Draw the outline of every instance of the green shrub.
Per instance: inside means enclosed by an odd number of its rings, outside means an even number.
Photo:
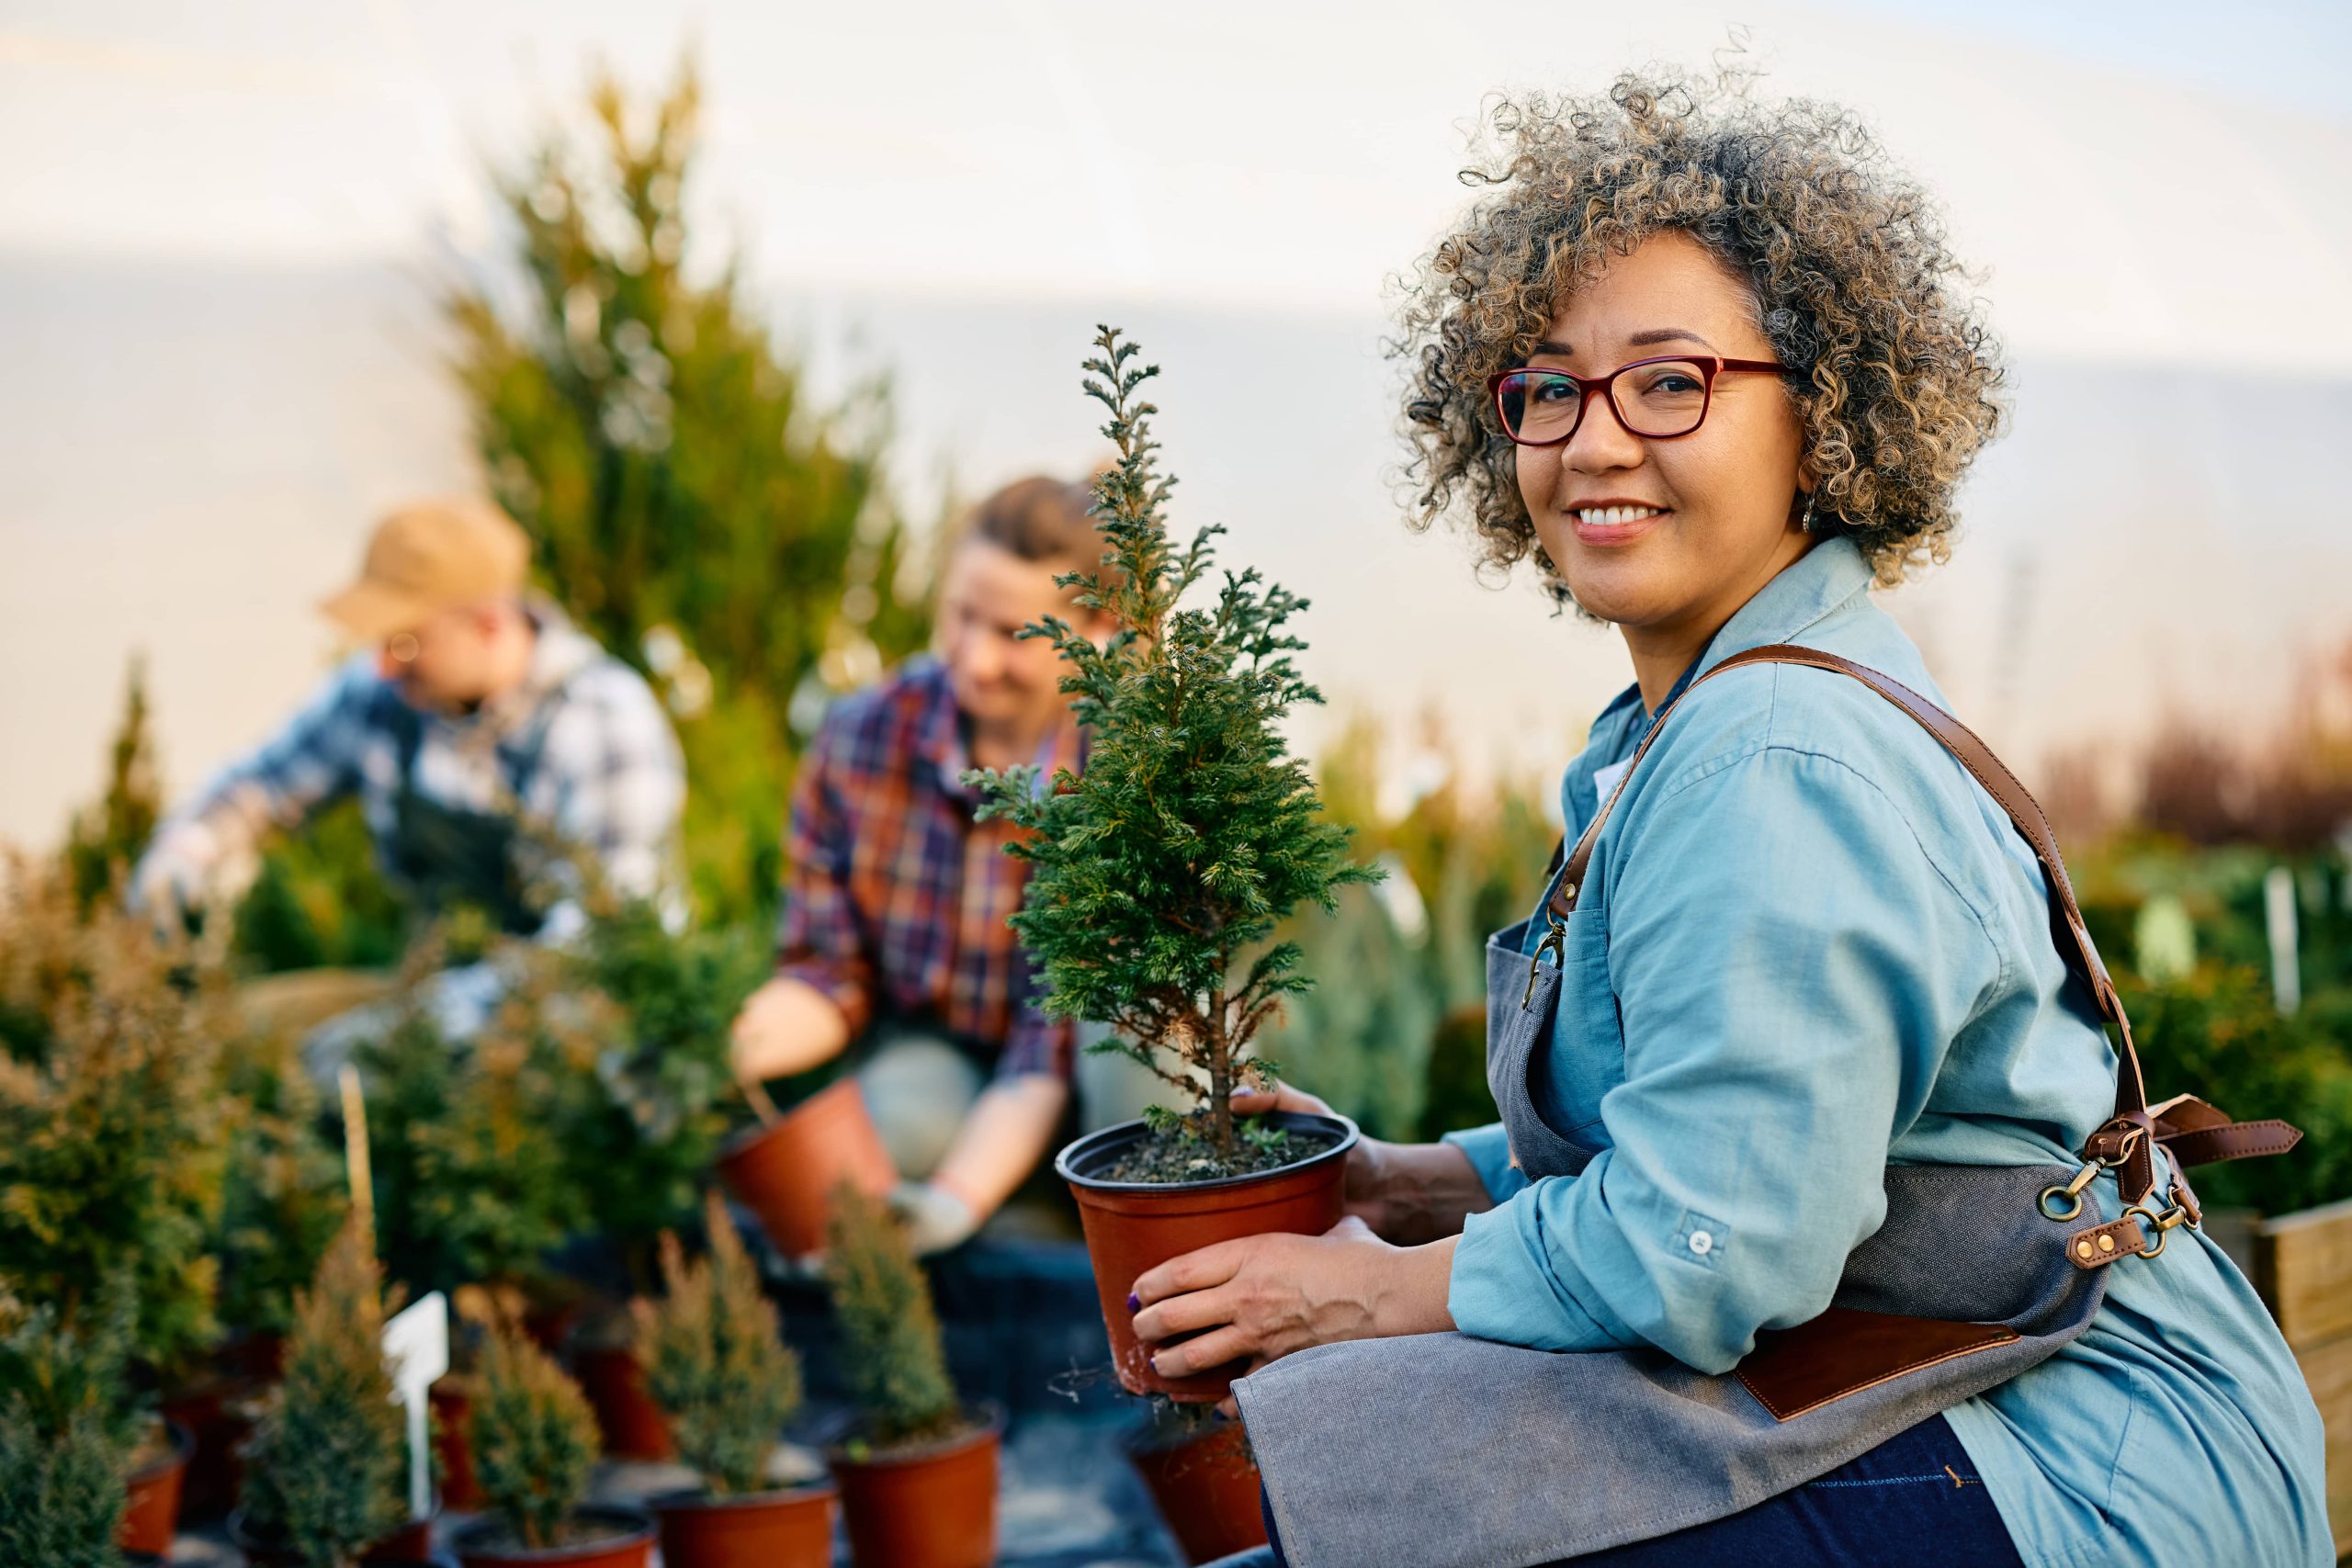
[[[580,1087],[575,1116],[560,1132],[569,1168],[587,1215],[620,1249],[635,1290],[651,1288],[656,1238],[695,1224],[730,1111],[741,1104],[729,1062],[729,1029],[742,1003],[773,967],[769,942],[747,927],[672,933],[651,904],[633,902],[596,913],[582,942],[574,981],[612,1004],[595,1011],[594,1067]]]
[[[206,1252],[217,1228],[228,1120],[218,1102],[217,1043],[230,1029],[221,976],[191,966],[183,949],[160,945],[142,924],[103,899],[82,924],[62,870],[18,863],[0,897],[0,983],[9,989],[9,1054],[0,1060],[0,1294],[55,1306],[68,1324],[77,1322],[114,1275],[128,1271],[135,1292],[134,1354],[168,1374],[185,1369],[213,1343],[216,1262]]]
[[[314,1284],[296,1303],[282,1380],[246,1449],[245,1508],[256,1536],[294,1554],[304,1568],[349,1568],[367,1547],[390,1534],[408,1519],[406,1427],[381,1347],[385,1314],[380,1278],[365,1230],[356,1223],[345,1224],[321,1262]]]
[[[512,1326],[501,1326],[488,1337],[481,1366],[481,1394],[472,1412],[471,1438],[478,1481],[489,1505],[520,1542],[536,1550],[559,1543],[565,1520],[583,1503],[600,1449],[595,1418],[582,1391],[542,1349]]]
[[[899,1224],[887,1207],[845,1184],[835,1190],[824,1270],[840,1329],[847,1376],[866,1439],[884,1449],[946,1435],[962,1423],[961,1406],[947,1371],[939,1325],[927,1283]]]
[[[635,1302],[636,1354],[645,1369],[651,1394],[672,1419],[673,1438],[682,1461],[700,1475],[712,1495],[724,1495],[760,1491],[780,1431],[800,1404],[801,1382],[797,1359],[783,1344],[777,1312],[761,1290],[759,1279],[721,1201],[714,1193],[705,1213],[709,1258],[688,1263],[674,1235],[663,1235],[661,1259],[665,1295],[660,1300]]]
[[[266,1033],[230,1040],[223,1053],[222,1109],[231,1121],[220,1219],[214,1249],[221,1263],[218,1317],[230,1331],[284,1335],[293,1325],[297,1295],[313,1279],[349,1208],[341,1153],[322,1136],[318,1091],[303,1069],[298,1043],[288,1035]]]
[[[49,1305],[20,1313],[0,1336],[0,1562],[55,1568],[118,1568],[115,1537],[128,1499],[124,1482],[136,1428],[124,1386],[123,1365],[134,1308],[127,1280],[110,1291],[106,1307],[87,1313],[80,1328],[68,1328]]]
[[[590,1092],[596,1043],[571,999],[555,993],[545,968],[528,970],[478,1039],[461,1045],[444,1039],[427,1018],[413,1010],[356,1055],[367,1081],[379,1244],[390,1276],[417,1293],[473,1284],[533,1286],[546,1281],[546,1257],[585,1223],[586,1210],[563,1144],[563,1129],[579,1122],[582,1097]],[[433,967],[428,951],[415,965],[422,972]],[[544,962],[546,954],[521,953],[526,962]]]
[[[2207,963],[2177,982],[2153,987],[2125,974],[2118,984],[2156,1099],[2185,1090],[2198,1094],[2240,1120],[2280,1116],[2303,1129],[2302,1144],[2285,1156],[2199,1167],[2188,1173],[2199,1199],[2208,1205],[2253,1207],[2274,1215],[2352,1197],[2352,1065],[2324,1008],[2310,1008],[2291,1018],[2278,1014],[2266,977],[2254,969]]]

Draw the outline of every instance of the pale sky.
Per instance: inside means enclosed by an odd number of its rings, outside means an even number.
[[[1458,540],[1406,535],[1383,474],[1397,457],[1384,289],[1459,209],[1465,134],[1490,90],[1597,89],[1628,62],[1703,62],[1741,28],[1767,91],[1851,103],[1938,197],[2017,366],[2015,428],[1971,479],[1954,565],[1889,598],[1962,712],[2028,772],[2058,743],[2129,731],[2172,704],[2252,714],[2311,650],[2352,631],[2352,504],[2334,464],[2352,411],[2352,6],[1958,0],[1802,5],[1786,0],[1299,5],[1270,0],[901,0],[868,6],[788,0],[0,0],[0,839],[49,840],[93,789],[128,660],[149,656],[167,777],[181,791],[267,732],[318,677],[331,647],[310,606],[352,571],[371,519],[403,498],[478,482],[463,412],[440,363],[424,279],[498,254],[481,171],[578,98],[594,57],[649,87],[698,39],[709,107],[697,229],[740,238],[758,292],[825,385],[870,368],[894,377],[897,480],[919,520],[952,475],[966,493],[1041,466],[1080,472],[1102,455],[1074,371],[1094,321],[1124,321],[1168,367],[1161,434],[1184,484],[1178,524],[1229,523],[1231,553],[1314,599],[1307,669],[1342,712],[1446,713],[1462,753],[1555,772],[1627,670],[1611,635],[1547,616],[1530,588],[1479,589]],[[1336,371],[1321,407],[1299,409],[1293,376],[1302,362]]]

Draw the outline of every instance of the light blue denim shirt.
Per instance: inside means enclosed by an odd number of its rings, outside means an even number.
[[[1910,718],[1856,681],[1812,669],[1762,665],[1708,682],[1681,705],[1634,775],[1599,841],[1567,937],[1558,1016],[1537,1100],[1551,1125],[1601,1151],[1579,1176],[1527,1180],[1498,1125],[1455,1135],[1498,1204],[1467,1221],[1452,1267],[1450,1309],[1463,1333],[1558,1351],[1652,1345],[1706,1372],[1730,1370],[1764,1329],[1802,1324],[1827,1306],[1849,1252],[1882,1223],[1886,1163],[2064,1164],[2112,1108],[2115,1055],[2052,941],[2041,868],[1996,802]],[[2182,1229],[2160,1258],[2116,1264],[2095,1325],[2050,1361],[1947,1413],[2028,1563],[2319,1564],[2334,1561],[2324,1516],[2322,1426],[2290,1354],[2250,1285],[2211,1241]],[[1868,596],[1871,570],[1849,540],[1827,540],[1781,573],[1734,616],[1675,690],[1734,651],[1794,641],[1869,664],[1942,703],[1914,644]],[[1596,780],[1627,761],[1651,722],[1635,687],[1604,709],[1562,784],[1571,839],[1597,811]],[[2160,1055],[2147,1065],[2156,1096],[2198,1087],[2168,1084]],[[2291,1113],[2291,1106],[2228,1107],[2242,1117]]]

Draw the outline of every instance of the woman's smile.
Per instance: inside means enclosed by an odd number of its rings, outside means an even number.
[[[1646,502],[1612,499],[1576,504],[1566,508],[1577,543],[1595,548],[1627,545],[1648,532],[1655,525],[1671,514],[1671,509]]]

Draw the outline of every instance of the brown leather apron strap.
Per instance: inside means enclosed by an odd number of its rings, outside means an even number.
[[[1554,917],[1563,921],[1574,910],[1597,840],[1618,799],[1675,707],[1699,685],[1733,669],[1758,663],[1797,664],[1843,674],[1867,686],[1909,715],[1959,761],[2002,807],[2047,872],[2053,907],[2053,931],[2064,929],[2061,953],[2088,985],[2102,1017],[2116,1029],[2119,1066],[2114,1115],[2086,1144],[2085,1156],[2117,1168],[2125,1203],[2138,1203],[2154,1190],[2156,1173],[2153,1151],[2162,1133],[2148,1111],[2144,1079],[2124,1009],[2088,931],[2052,833],[2041,808],[2019,781],[1977,736],[1939,706],[1882,672],[1829,652],[1784,643],[1732,654],[1700,676],[1657,716],[1620,780],[1570,852],[1547,904]],[[2227,1145],[2229,1139],[2207,1139],[2208,1145]]]

